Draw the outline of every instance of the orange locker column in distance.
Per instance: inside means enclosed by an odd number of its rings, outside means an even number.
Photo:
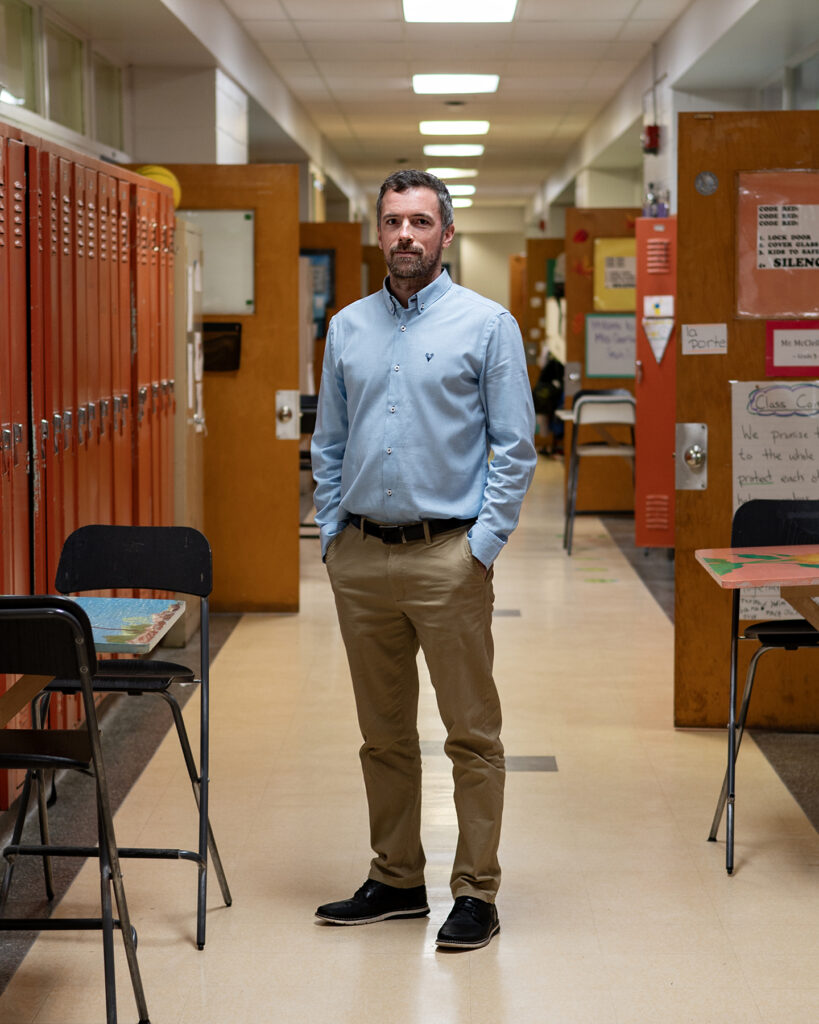
[[[663,218],[638,218],[636,222],[637,268],[636,306],[637,342],[635,391],[636,403],[635,543],[639,547],[674,547],[675,470],[674,465],[676,378],[676,345],[677,333],[675,317],[676,287],[676,217]]]

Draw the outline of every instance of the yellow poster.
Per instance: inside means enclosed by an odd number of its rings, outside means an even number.
[[[604,312],[628,312],[636,310],[636,241],[634,237],[624,238],[597,238],[594,242],[594,265],[593,294],[594,310]]]

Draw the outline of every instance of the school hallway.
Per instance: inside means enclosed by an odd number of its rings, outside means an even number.
[[[819,834],[749,735],[739,757],[735,874],[724,873],[724,824],[717,845],[706,841],[725,762],[725,731],[675,730],[672,723],[673,625],[598,517],[579,517],[571,559],[562,551],[562,462],[542,457],[517,530],[496,565],[496,677],[503,703],[508,776],[501,855],[504,877],[498,901],[502,932],[486,947],[472,952],[436,952],[434,938],[451,905],[448,881],[456,835],[450,771],[433,693],[423,669],[419,722],[424,757],[424,824],[430,917],[349,928],[317,925],[312,914],[317,905],[349,896],[363,883],[371,856],[351,686],[329,586],[315,539],[302,539],[301,613],[294,615],[243,615],[220,649],[211,674],[211,820],[233,894],[233,907],[225,908],[211,874],[206,949],[195,950],[195,871],[189,863],[125,861],[124,878],[152,1024],[647,1024],[814,1024],[819,1017]],[[105,1019],[100,935],[85,932],[44,934],[36,940],[0,997],[3,1024],[99,1024]],[[115,821],[119,845],[195,843],[196,811],[175,735],[168,734],[120,806]],[[97,864],[85,864],[55,912],[60,916],[95,913],[99,889]],[[119,1020],[137,1020],[124,958],[116,936]],[[195,734],[199,699],[186,704],[187,727]]]

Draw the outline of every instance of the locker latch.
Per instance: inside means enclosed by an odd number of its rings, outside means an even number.
[[[53,437],[53,448],[54,454],[59,454],[59,437],[62,432],[63,426],[63,417],[58,413],[54,413],[52,417]]]
[[[127,393],[123,393],[120,399],[122,412],[120,424],[120,432],[125,428],[127,420],[127,411],[129,407],[129,396]]]
[[[143,420],[148,393],[148,387],[143,385],[138,390],[138,404],[137,419],[140,424]]]
[[[101,399],[99,403],[100,408],[99,431],[101,437],[105,435],[105,425],[108,419],[111,406],[111,401],[108,399]]]
[[[13,461],[13,465],[16,469],[19,465],[19,453],[18,446],[22,445],[23,439],[23,425],[19,423],[12,424],[13,435],[12,451]]]
[[[84,444],[86,440],[87,409],[85,405],[79,405],[77,412],[77,439],[80,446]]]
[[[0,466],[2,470],[2,475],[7,476],[9,472],[6,452],[10,450],[12,445],[12,432],[10,427],[4,427],[0,431]]]
[[[71,450],[71,446],[73,433],[73,411],[70,409],[65,409],[63,415],[63,439],[64,437],[63,450],[67,452]]]

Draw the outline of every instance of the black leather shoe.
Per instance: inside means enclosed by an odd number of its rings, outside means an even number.
[[[356,925],[372,923],[396,917],[413,918],[424,917],[429,913],[425,885],[401,889],[369,879],[350,899],[326,904],[317,908],[316,915],[321,920],[340,925]]]
[[[497,911],[494,905],[475,897],[463,896],[455,899],[453,908],[444,924],[438,933],[436,941],[438,946],[450,948],[473,949],[487,945],[500,929]]]

